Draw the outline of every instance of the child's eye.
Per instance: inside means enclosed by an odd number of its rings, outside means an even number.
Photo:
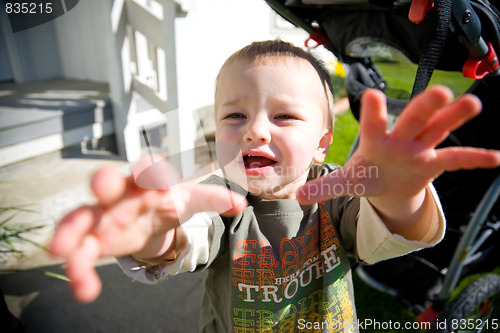
[[[276,119],[286,120],[295,119],[296,119],[296,117],[292,115],[288,114],[282,114],[277,116],[276,115]]]
[[[247,117],[241,113],[232,113],[228,115],[224,118],[229,119],[243,119]]]

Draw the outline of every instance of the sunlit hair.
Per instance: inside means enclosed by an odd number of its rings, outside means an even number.
[[[310,53],[287,42],[279,40],[263,41],[255,42],[235,52],[225,61],[218,74],[216,83],[218,82],[222,72],[226,68],[230,65],[239,60],[246,61],[250,63],[263,63],[274,58],[300,58],[310,63],[317,73],[324,87],[327,109],[325,112],[325,128],[332,133],[333,129],[334,118],[333,107],[333,96],[332,94],[333,88],[330,74],[322,62]],[[217,84],[216,85],[216,96],[217,94]]]

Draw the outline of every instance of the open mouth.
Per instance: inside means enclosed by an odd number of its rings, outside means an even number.
[[[272,166],[278,162],[276,161],[271,158],[263,156],[258,156],[250,154],[248,154],[243,156],[243,158],[244,164],[246,169],[257,169]]]

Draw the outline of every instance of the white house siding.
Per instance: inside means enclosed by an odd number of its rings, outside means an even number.
[[[64,77],[74,79],[87,80],[97,82],[108,82],[108,68],[106,57],[103,52],[107,49],[103,37],[104,24],[103,20],[109,19],[103,11],[100,3],[103,0],[81,0],[74,8],[62,16],[54,20],[58,44],[58,51],[61,65]]]
[[[236,50],[253,41],[280,38],[302,47],[307,34],[282,22],[264,0],[181,0],[176,1],[187,14],[178,16],[175,20],[175,36],[177,72],[177,88],[178,108],[174,118],[181,134],[179,142],[170,148],[175,153],[192,149],[197,138],[196,131],[200,124],[195,110],[208,109],[213,103],[214,83],[218,70],[226,58]],[[16,59],[10,63],[14,79],[19,83],[50,79],[60,77],[71,79],[109,83],[113,88],[120,79],[117,74],[116,56],[110,54],[110,41],[111,4],[121,2],[117,0],[82,0],[71,10],[62,16],[40,26],[14,34],[5,32],[6,27],[5,14],[2,18],[3,35],[11,56]],[[329,53],[323,50],[323,57],[331,57]],[[115,115],[124,114],[115,110]]]

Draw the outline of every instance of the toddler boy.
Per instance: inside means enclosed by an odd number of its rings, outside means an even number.
[[[453,130],[478,113],[481,106],[476,97],[466,95],[451,104],[452,93],[442,86],[434,87],[412,100],[389,133],[386,129],[385,99],[382,93],[370,89],[363,97],[360,124],[360,145],[343,168],[321,164],[332,142],[333,122],[333,101],[329,76],[320,63],[307,52],[281,41],[256,42],[234,53],[222,67],[218,76],[215,96],[216,142],[219,147],[236,147],[237,155],[230,149],[218,149],[217,154],[225,176],[211,176],[201,184],[182,184],[169,187],[158,181],[158,172],[170,166],[159,158],[154,165],[135,165],[134,174],[158,189],[145,189],[110,168],[103,168],[94,175],[91,185],[99,204],[78,208],[61,221],[51,245],[52,252],[67,259],[67,270],[76,298],[87,303],[96,298],[100,291],[100,282],[92,266],[97,257],[116,256],[127,273],[144,282],[153,283],[170,274],[207,269],[200,327],[201,332],[346,331],[357,331],[350,265],[351,261],[372,263],[436,244],[442,239],[445,228],[444,216],[431,181],[444,171],[463,168],[496,167],[500,164],[498,152],[468,148],[434,148]]]

